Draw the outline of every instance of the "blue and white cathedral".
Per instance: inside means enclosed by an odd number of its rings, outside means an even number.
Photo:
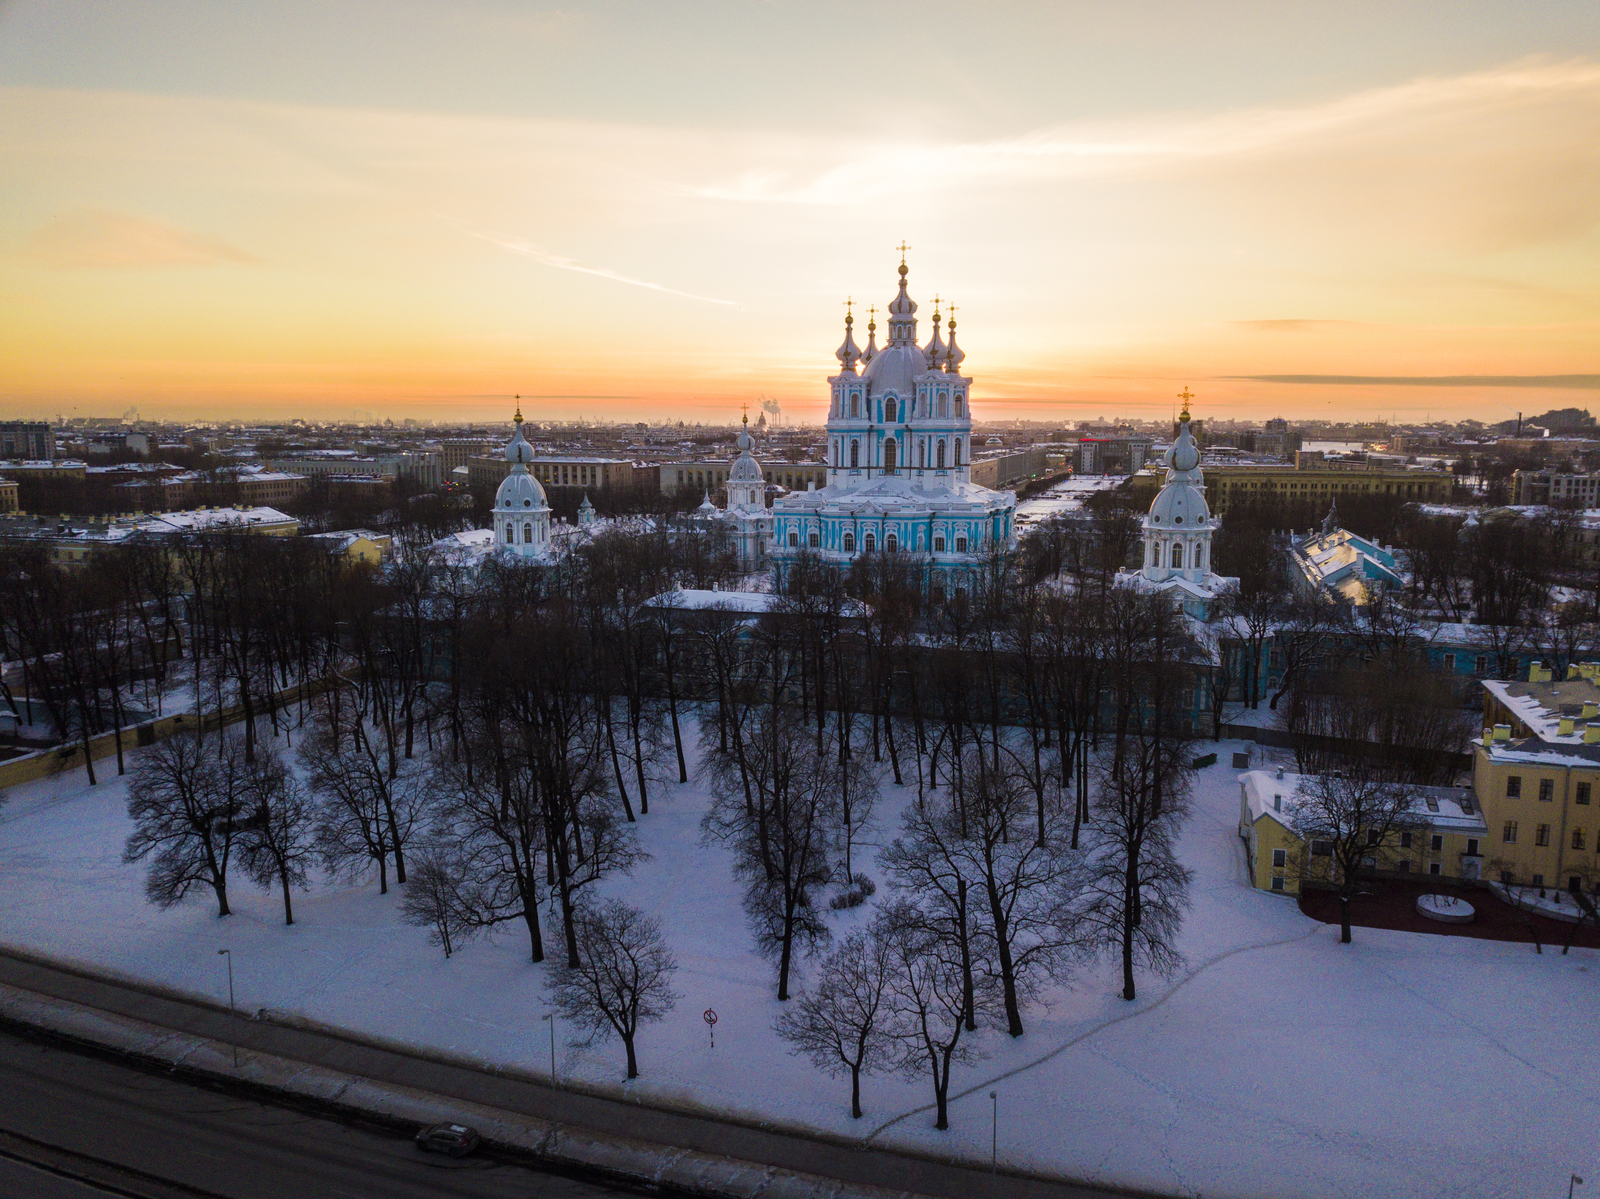
[[[917,344],[916,304],[907,293],[907,265],[902,257],[898,293],[887,309],[889,337],[881,349],[876,344],[876,320],[869,320],[867,347],[859,348],[853,338],[853,317],[847,313],[844,341],[836,352],[841,372],[830,378],[826,487],[781,497],[773,504],[770,552],[781,576],[787,562],[806,552],[836,564],[876,551],[912,553],[926,557],[938,579],[960,588],[968,571],[995,548],[1014,545],[1015,493],[988,489],[970,482],[972,378],[960,373],[965,354],[957,345],[954,309],[943,337],[937,303],[928,343]]]

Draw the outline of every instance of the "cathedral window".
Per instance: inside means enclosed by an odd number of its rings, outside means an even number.
[[[936,469],[944,469],[945,465],[945,458],[946,448],[945,443],[942,439],[938,441],[936,448]]]
[[[891,438],[885,441],[884,448],[884,467],[885,473],[892,474],[896,473],[897,463],[897,447],[895,439]]]
[[[954,459],[953,466],[959,468],[961,464],[962,443],[961,438],[956,438],[953,445],[954,453]]]
[[[1171,566],[1175,569],[1182,569],[1184,557],[1182,544],[1175,544],[1172,546],[1171,557]]]
[[[808,544],[810,548],[819,548],[820,544],[820,536],[818,532],[813,531],[808,534]]]
[[[933,540],[934,551],[938,553],[945,553],[946,538],[941,535],[936,535]]]
[[[850,465],[851,469],[859,469],[859,450],[860,442],[852,439],[850,455]]]
[[[938,415],[945,418],[948,414],[947,405],[947,399],[945,395],[941,393],[938,403]]]
[[[885,421],[888,423],[894,423],[897,418],[897,407],[895,399],[892,397],[886,401],[885,408]]]
[[[898,543],[896,534],[890,534],[886,536],[885,544],[885,548],[888,553],[895,553],[898,549]]]
[[[968,542],[966,536],[958,536],[955,540],[955,549],[957,553],[966,553]]]
[[[850,414],[852,418],[860,418],[860,397],[852,394],[850,407],[851,409]]]
[[[959,392],[954,396],[954,414],[957,418],[962,416],[963,399]]]
[[[874,533],[867,533],[864,537],[864,550],[869,553],[874,552],[876,548],[876,542]]]
[[[508,544],[514,542],[514,526],[509,522],[505,525],[504,532],[504,539]]]
[[[792,548],[798,548],[799,544],[799,536],[797,532],[790,532],[788,535],[788,545]]]
[[[843,550],[847,553],[853,553],[855,548],[855,539],[853,533],[847,532],[843,534]]]
[[[533,532],[534,528],[533,524],[530,522],[524,525],[524,533],[523,537],[524,543],[532,544],[534,540]]]

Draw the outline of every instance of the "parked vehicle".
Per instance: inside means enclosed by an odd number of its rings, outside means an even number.
[[[467,1126],[449,1122],[423,1127],[416,1135],[416,1143],[423,1151],[444,1153],[452,1157],[461,1157],[471,1153],[480,1143],[479,1133]]]

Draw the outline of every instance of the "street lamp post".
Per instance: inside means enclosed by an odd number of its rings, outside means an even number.
[[[1573,1199],[1574,1188],[1579,1185],[1583,1185],[1583,1178],[1574,1173],[1570,1175],[1569,1188],[1569,1194],[1568,1199]]]
[[[991,1169],[992,1174],[997,1172],[997,1128],[998,1114],[997,1091],[989,1091],[992,1105]]]
[[[544,1014],[543,1018],[549,1025],[550,1061],[550,1076],[552,1090],[557,1089],[556,1060],[555,1051],[554,1024],[554,1012]]]
[[[236,1019],[233,973],[231,963],[231,951],[227,949],[218,949],[217,954],[226,957],[229,989],[229,1004],[230,1020]],[[236,1031],[230,1026],[230,1039],[232,1043],[234,1069],[239,1067],[238,1047]]]

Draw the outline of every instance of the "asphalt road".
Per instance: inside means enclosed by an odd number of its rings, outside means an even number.
[[[271,1105],[131,1067],[118,1061],[0,1030],[0,1194],[9,1199],[100,1199],[107,1195],[160,1199],[574,1199],[639,1193],[556,1175],[478,1155],[456,1161],[420,1152],[403,1132],[327,1119],[304,1111]]]

